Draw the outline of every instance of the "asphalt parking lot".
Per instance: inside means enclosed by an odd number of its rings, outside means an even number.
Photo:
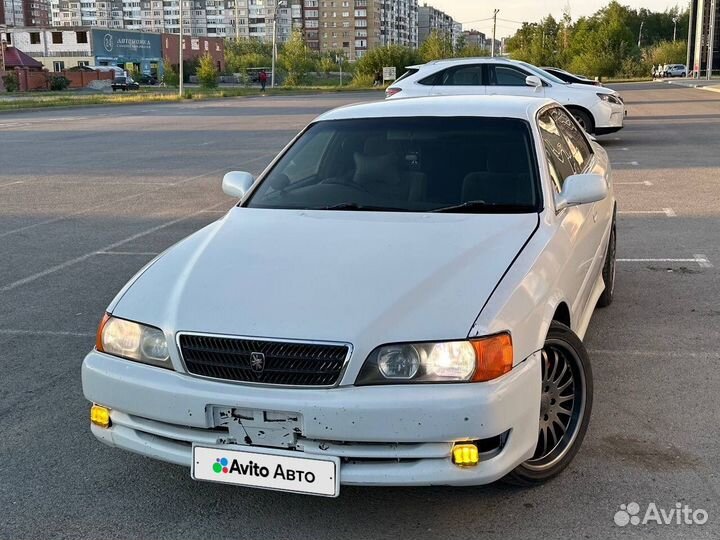
[[[192,482],[188,470],[105,447],[92,438],[80,382],[80,363],[94,342],[94,332],[104,309],[123,284],[155,254],[220,216],[235,202],[222,194],[219,181],[226,170],[260,171],[300,128],[320,112],[352,101],[381,98],[379,93],[245,99],[160,105],[54,110],[0,115],[0,538],[330,538],[629,538],[717,538],[720,534],[720,426],[718,422],[720,315],[720,94],[657,83],[619,86],[630,112],[625,130],[599,139],[611,155],[619,205],[617,287],[614,305],[596,313],[586,338],[595,372],[595,403],[590,428],[580,453],[565,474],[543,487],[527,490],[501,485],[472,488],[343,488],[339,499],[326,499]],[[679,503],[708,512],[705,525],[615,525],[614,514],[630,502],[671,510]]]

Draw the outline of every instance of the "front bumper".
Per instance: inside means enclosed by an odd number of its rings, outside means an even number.
[[[601,101],[599,101],[591,111],[595,120],[596,133],[608,133],[618,131],[623,128],[626,115],[626,108],[624,104],[618,104]]]
[[[88,400],[111,408],[112,426],[106,429],[91,425],[94,435],[107,444],[161,460],[190,467],[192,444],[244,444],[234,436],[233,427],[219,421],[231,409],[261,416],[290,413],[296,423],[291,435],[294,441],[291,447],[301,452],[341,457],[341,484],[372,485],[477,485],[498,480],[532,455],[537,441],[540,400],[540,369],[539,354],[532,355],[506,375],[489,383],[437,385],[359,387],[349,386],[327,389],[305,389],[254,387],[197,378],[172,371],[131,362],[94,351],[86,356],[82,369],[83,391]],[[451,451],[454,441],[502,440],[500,447],[482,454],[478,466],[461,468],[451,462]],[[281,447],[276,443],[255,439],[252,444]]]

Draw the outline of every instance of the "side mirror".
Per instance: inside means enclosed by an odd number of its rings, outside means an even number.
[[[242,199],[252,186],[254,182],[254,178],[249,172],[232,171],[224,175],[222,183],[223,192],[229,196]]]
[[[537,76],[527,76],[525,81],[527,86],[528,86],[532,87],[538,90],[542,88],[543,84],[542,80]]]
[[[608,195],[608,186],[604,177],[597,174],[579,174],[568,177],[565,181],[563,187],[562,192],[555,197],[556,212],[559,212],[568,207],[597,202],[605,199]]]

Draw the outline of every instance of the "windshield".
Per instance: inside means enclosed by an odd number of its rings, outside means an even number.
[[[541,207],[532,137],[528,123],[518,119],[463,117],[417,117],[413,118],[376,118],[327,121],[313,124],[281,158],[245,203],[246,207],[261,208],[425,212],[432,211],[450,211],[464,213],[537,212]]]
[[[534,72],[535,74],[545,78],[556,84],[561,84],[565,85],[568,84],[567,82],[562,80],[556,76],[549,72],[530,64],[523,62],[518,62],[526,68]]]

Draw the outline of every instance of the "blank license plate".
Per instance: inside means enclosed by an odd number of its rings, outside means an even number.
[[[252,487],[333,497],[337,497],[339,493],[339,458],[315,457],[297,457],[298,452],[267,449],[242,450],[237,447],[215,447],[193,446],[192,479]]]

